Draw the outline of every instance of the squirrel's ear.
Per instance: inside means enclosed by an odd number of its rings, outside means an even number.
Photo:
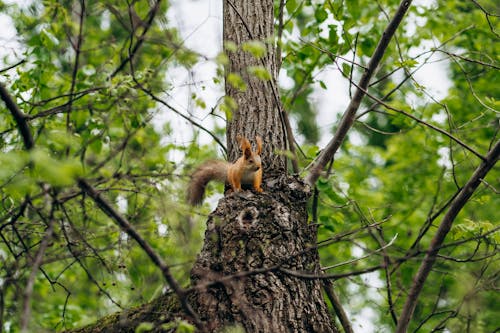
[[[252,154],[251,145],[248,139],[245,138],[240,136],[238,141],[240,145],[244,155],[246,159],[250,157]]]
[[[246,159],[250,158],[252,155],[251,147],[250,145],[243,147],[243,151],[245,158]]]
[[[249,140],[244,137],[242,137],[238,135],[237,138],[237,139],[242,151],[245,151],[246,148],[250,148],[251,150],[251,145],[249,141]]]
[[[263,142],[261,137],[257,135],[256,138],[257,149],[256,153],[260,155],[262,151],[262,148]]]

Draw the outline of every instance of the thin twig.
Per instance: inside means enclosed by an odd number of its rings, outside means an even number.
[[[0,83],[0,97],[4,102],[7,108],[11,113],[18,127],[20,133],[23,139],[25,148],[28,150],[32,149],[34,145],[34,141],[28,124],[26,115],[20,110],[18,106],[14,101],[4,85]]]
[[[332,282],[329,280],[323,280],[323,285],[325,292],[327,296],[331,302],[334,310],[343,328],[345,333],[354,333],[348,317],[342,306],[340,300],[334,291]]]
[[[282,39],[283,29],[284,27],[283,22],[284,10],[285,0],[280,0],[279,10],[278,15],[277,41],[276,50],[276,56],[277,72],[279,73],[280,67],[281,69],[282,59],[281,60],[282,53],[282,47],[281,49]]]
[[[391,240],[390,242],[379,248],[365,255],[348,261],[325,267],[322,268],[323,272],[330,269],[339,267],[345,265],[352,264],[356,262],[367,258],[373,255],[374,254],[382,251],[393,244],[396,239],[398,235],[397,233]]]
[[[28,327],[29,321],[31,317],[31,298],[33,291],[36,276],[40,267],[44,255],[47,248],[52,237],[53,233],[54,215],[53,217],[54,209],[54,205],[52,205],[49,219],[48,220],[48,225],[43,238],[40,244],[37,252],[33,261],[32,266],[31,272],[26,285],[23,296],[23,310],[21,318],[20,329],[21,332],[28,332]]]
[[[468,201],[474,192],[481,183],[481,181],[497,162],[500,155],[500,141],[498,141],[491,151],[487,154],[486,158],[475,171],[465,186],[461,190],[457,197],[452,201],[448,210],[439,226],[437,232],[432,240],[426,255],[414,279],[406,301],[397,324],[396,333],[402,333],[406,332],[419,298],[420,293],[431,270],[436,260],[438,252],[456,217],[461,210]]]
[[[404,16],[411,4],[412,0],[403,0],[400,4],[393,18],[386,28],[381,37],[372,57],[369,62],[367,70],[363,74],[359,82],[358,87],[345,112],[337,130],[334,136],[319,156],[313,163],[305,179],[306,183],[312,186],[320,176],[321,172],[340,147],[344,140],[355,119],[356,113],[364,96],[370,80],[374,74],[389,44]]]
[[[69,111],[66,115],[66,129],[69,133],[71,129],[71,114],[73,102],[73,96],[75,89],[77,79],[77,75],[79,68],[80,57],[81,53],[81,49],[83,37],[83,29],[85,14],[85,0],[81,0],[80,3],[79,28],[76,44],[73,47],[75,53],[75,57],[72,72],[70,92],[69,96],[68,107]],[[66,150],[67,156],[69,153],[69,146]]]
[[[185,312],[193,321],[197,328],[203,332],[205,329],[203,324],[198,316],[192,308],[187,299],[186,291],[179,285],[172,275],[169,267],[155,251],[148,242],[147,242],[140,236],[131,223],[108,203],[93,186],[84,179],[80,179],[78,182],[79,187],[88,195],[89,195],[96,204],[102,211],[116,222],[124,232],[137,242],[153,262],[161,271],[168,284],[177,296]]]
[[[18,62],[5,68],[0,69],[0,73],[1,73],[5,72],[22,64],[26,62],[26,61],[27,60],[23,59]]]
[[[145,40],[145,37],[151,27],[160,7],[161,0],[157,0],[151,9],[148,14],[148,19],[145,23],[143,32],[138,38],[138,40],[134,46],[129,53],[126,59],[123,60],[120,64],[110,76],[110,79],[114,77],[126,66],[129,61],[132,62],[139,49],[142,45]],[[134,33],[134,31],[131,32]]]
[[[438,132],[446,136],[461,146],[475,155],[479,158],[484,161],[485,157],[468,145],[461,140],[454,136],[450,133],[432,124],[420,119],[405,111],[391,106],[380,99],[365,91],[365,93],[369,98],[373,99],[377,103],[383,106],[388,109],[404,115],[405,116],[417,122],[418,123],[430,128],[433,130]],[[358,89],[362,89],[359,86]]]

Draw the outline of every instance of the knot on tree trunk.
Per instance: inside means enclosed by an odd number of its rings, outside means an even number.
[[[280,269],[304,271],[319,274],[319,257],[315,247],[317,230],[315,225],[308,224],[307,218],[306,203],[310,195],[310,188],[297,178],[282,175],[276,178],[267,179],[264,193],[255,193],[248,191],[230,194],[221,200],[218,206],[208,219],[204,245],[191,272],[193,285],[210,287],[200,289],[192,298],[193,305],[203,321],[207,322],[211,330],[216,330],[228,325],[239,324],[248,332],[336,332],[322,295],[319,281],[302,279],[288,275]]]

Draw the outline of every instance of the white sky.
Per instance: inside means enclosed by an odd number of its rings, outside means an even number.
[[[185,40],[185,45],[209,57],[213,57],[219,52],[222,41],[222,8],[220,1],[212,0],[172,0],[173,5],[169,18],[173,25],[179,27],[181,33]],[[317,83],[315,92],[311,95],[311,102],[316,106],[318,113],[318,122],[322,133],[319,146],[324,146],[331,139],[331,129],[337,119],[337,115],[345,110],[349,102],[349,84],[335,67],[331,66],[318,72],[316,78],[325,82],[327,89],[322,89]],[[183,110],[194,111],[194,115],[203,118],[210,110],[193,109],[189,97],[193,90],[204,99],[209,107],[215,105],[216,101],[223,93],[220,86],[216,86],[210,82],[215,70],[213,63],[203,63],[195,67],[190,74],[181,69],[168,73],[168,77],[176,82],[180,82],[183,87],[175,90],[173,102]],[[447,78],[446,65],[441,62],[432,62],[437,59],[434,57],[417,72],[414,77],[420,85],[427,87],[427,91],[438,100],[445,96],[451,83]],[[409,94],[407,98],[409,104],[414,106],[428,102]],[[430,42],[422,48],[416,48],[412,50],[411,57],[435,45]],[[190,139],[190,133],[182,130],[182,136],[178,137],[178,142],[184,142]],[[432,6],[433,0],[416,0],[415,5]],[[415,28],[424,23],[419,21],[414,17],[410,17],[410,26]],[[190,82],[205,82],[205,90],[198,89],[200,84],[185,86]],[[206,143],[212,140],[208,135],[201,133],[200,141]],[[282,71],[280,75],[280,83],[286,83],[286,76]],[[187,125],[184,120],[177,121],[179,126]],[[169,111],[167,117],[172,121]]]
[[[209,58],[214,58],[221,49],[222,39],[222,8],[220,0],[171,0],[172,6],[168,18],[172,25],[179,28],[186,46]],[[175,88],[169,92],[170,102],[182,112],[191,113],[202,122],[223,92],[222,85],[215,85],[212,80],[215,75],[215,66],[213,62],[207,61],[197,65],[189,72],[184,69],[172,69],[165,75]],[[336,115],[344,111],[349,102],[348,83],[334,67],[327,67],[317,74],[317,79],[325,82],[327,90],[320,88],[319,83],[311,98],[318,111],[318,124],[322,124],[321,129],[322,137],[320,141],[320,147],[324,146],[329,140],[331,136],[330,130],[336,119]],[[446,62],[431,62],[420,70],[415,77],[419,84],[426,87],[428,92],[438,100],[444,97],[451,83],[447,78]],[[0,59],[9,54],[8,65],[20,60],[22,56],[19,51],[19,45],[15,40],[16,32],[8,17],[0,13]],[[162,123],[168,120],[174,129],[174,135],[169,139],[181,144],[191,140],[192,136],[189,123],[166,110],[159,115],[157,128],[161,128]],[[361,332],[375,332],[376,328],[371,323],[375,313],[370,309],[366,309],[358,318],[352,318],[354,323],[354,330]],[[193,92],[205,100],[208,109],[203,110],[194,106],[190,99]],[[380,281],[377,274],[366,275],[368,284],[378,285]],[[413,50],[414,55],[434,45],[430,42]],[[408,103],[414,105],[427,102],[408,96]],[[208,143],[212,140],[208,135],[201,133],[200,142]],[[432,0],[416,0],[413,5],[423,4],[427,5],[432,4]],[[409,17],[410,25],[418,29],[419,22]],[[18,1],[14,0],[3,1],[7,3],[29,3],[29,0]],[[168,156],[174,159],[182,159],[181,155]],[[280,76],[280,82],[286,83],[286,77]],[[7,66],[0,63],[0,68]],[[210,128],[210,124],[202,123]],[[372,293],[375,299],[377,293]],[[350,304],[345,304],[348,309]]]

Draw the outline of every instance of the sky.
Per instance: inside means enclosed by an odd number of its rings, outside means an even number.
[[[194,50],[212,60],[220,52],[222,43],[222,5],[220,0],[171,0],[172,6],[168,16],[171,25],[178,27],[180,33],[183,37],[185,46]],[[169,102],[183,112],[191,114],[199,121],[207,120],[214,121],[213,117],[206,117],[223,93],[223,87],[213,83],[212,79],[215,75],[216,66],[213,61],[205,61],[198,64],[189,71],[183,68],[170,69],[165,75],[174,88],[168,94]],[[336,67],[329,66],[316,73],[315,78],[326,83],[327,89],[321,89],[318,83],[310,101],[316,106],[321,132],[320,147],[324,146],[331,138],[330,131],[336,120],[338,114],[345,110],[349,102],[349,83],[342,76]],[[421,85],[427,87],[427,92],[438,100],[445,96],[452,82],[447,77],[447,64],[442,62],[435,62],[437,56],[420,69],[415,75],[415,79]],[[9,19],[6,15],[0,13],[0,60],[5,54],[9,55],[9,62],[14,63],[22,58],[19,49],[19,44],[16,40],[16,31]],[[170,121],[173,128],[182,128],[189,127],[189,123],[167,110],[158,115],[157,129],[160,130],[165,122]],[[183,143],[192,139],[191,131],[179,131],[174,137],[168,138],[178,143]],[[191,98],[193,91],[206,102],[207,109],[203,110],[195,106]],[[416,29],[423,23],[411,16],[407,18],[409,30]],[[431,40],[425,45],[411,50],[411,55],[415,55],[434,46]],[[417,105],[428,101],[410,95],[406,98],[410,105]],[[280,84],[285,87],[290,80],[282,70],[279,78]],[[212,140],[210,136],[202,132],[199,137],[200,143],[208,143]],[[413,5],[432,5],[433,0],[416,0]],[[4,3],[17,3],[23,5],[29,4],[31,0],[8,0]],[[171,156],[175,159],[179,159],[183,156]],[[7,66],[0,63],[0,68]],[[218,121],[219,126],[224,124]],[[328,19],[333,21],[333,16]]]
[[[169,17],[172,24],[180,28],[180,33],[184,37],[185,45],[212,59],[219,52],[222,41],[222,8],[221,1],[215,0],[172,0],[173,7]],[[316,106],[318,113],[318,123],[322,124],[321,131],[320,147],[324,146],[331,138],[331,129],[337,119],[337,115],[345,110],[349,102],[349,83],[334,66],[330,66],[315,74],[318,81],[322,81],[328,86],[326,90],[321,88],[318,83],[314,92],[311,97],[311,102]],[[168,74],[169,78],[179,81],[182,87],[177,89],[173,96],[173,101],[184,110],[188,110],[201,119],[211,110],[194,110],[190,105],[189,90],[200,86],[201,81],[207,86],[204,91],[196,90],[206,101],[208,105],[213,105],[222,94],[221,88],[210,84],[211,78],[215,72],[215,66],[211,63],[205,63],[197,66],[189,73],[182,69]],[[434,57],[415,74],[415,80],[421,85],[427,87],[427,92],[438,100],[445,97],[451,82],[447,77],[446,63],[440,62],[434,62],[438,57]],[[432,41],[422,47],[411,49],[412,57],[433,46]],[[424,22],[420,22],[414,17],[409,17],[407,21],[411,22],[410,27],[416,29]],[[427,102],[408,95],[408,104],[415,105]],[[416,0],[413,5],[432,6],[433,0]],[[279,78],[280,84],[285,87],[289,80],[283,70]],[[211,138],[207,135],[202,134],[200,142],[210,142]],[[179,138],[179,140],[188,140],[188,138]]]
[[[222,2],[218,0],[171,0],[172,7],[168,15],[170,23],[178,28],[184,39],[184,45],[212,60],[220,51],[222,43]],[[211,61],[205,61],[196,65],[189,71],[183,68],[170,69],[165,75],[174,88],[168,94],[169,103],[183,112],[190,114],[200,121],[207,120],[214,121],[212,117],[206,117],[223,93],[223,87],[214,83],[212,79],[215,75],[216,65]],[[316,106],[318,114],[318,123],[322,125],[319,146],[324,146],[331,138],[331,129],[339,114],[345,110],[349,102],[349,84],[335,67],[330,66],[315,74],[317,79],[323,81],[328,89],[322,89],[317,83],[317,88],[312,95],[311,102]],[[421,68],[414,77],[416,81],[427,88],[428,93],[438,100],[444,98],[451,83],[447,76],[447,64],[443,62],[435,62],[435,58]],[[0,69],[22,59],[20,44],[16,42],[16,31],[8,17],[0,12],[0,60],[7,55],[8,64],[0,64]],[[191,127],[185,120],[164,109],[158,116],[157,127],[160,130],[165,122],[170,122],[172,128],[177,129],[169,139],[177,144],[185,143],[192,139]],[[367,308],[354,318],[354,330],[361,332],[375,332],[376,328],[371,323],[374,312]],[[376,273],[365,275],[366,282],[376,290],[380,285],[381,281]],[[190,97],[193,92],[203,99],[208,107],[204,110],[195,106]],[[415,55],[433,46],[432,40],[412,50],[410,55]],[[411,16],[406,19],[411,29],[418,29],[421,22]],[[409,95],[407,100],[410,105],[428,102]],[[210,143],[212,139],[206,133],[200,133],[199,143]],[[283,71],[279,76],[280,85],[286,86],[290,82]],[[416,0],[413,5],[432,5],[433,0]],[[13,3],[28,4],[30,0],[4,0],[5,3]],[[170,159],[182,161],[182,154],[174,152]],[[374,292],[372,297],[377,298],[378,293]],[[224,124],[219,120],[219,126]],[[354,298],[350,302],[357,302]]]

